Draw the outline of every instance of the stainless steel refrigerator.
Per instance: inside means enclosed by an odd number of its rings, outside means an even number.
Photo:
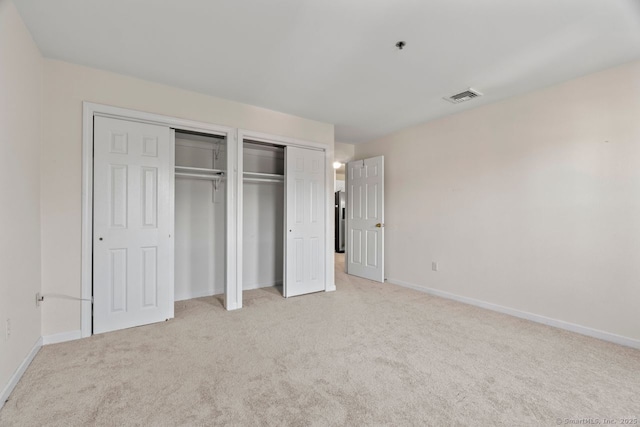
[[[339,253],[344,253],[345,249],[346,207],[346,199],[344,191],[336,191],[335,194],[335,251]]]

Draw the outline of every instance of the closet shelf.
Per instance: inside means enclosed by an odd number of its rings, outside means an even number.
[[[284,175],[267,173],[251,172],[245,171],[243,174],[243,182],[257,182],[278,183],[284,183]]]
[[[260,178],[256,178],[244,177],[243,180],[245,182],[265,182],[278,183],[282,183],[285,181],[282,179],[278,179]]]
[[[223,175],[210,175],[204,174],[186,173],[176,172],[174,176],[179,178],[181,177],[186,178],[201,179],[206,180],[219,181],[223,179]]]
[[[278,179],[284,179],[284,175],[280,174],[262,173],[245,171],[243,175],[248,176],[251,178],[256,177],[260,177]]]
[[[177,172],[200,172],[213,175],[217,174],[218,175],[224,175],[226,171],[218,169],[200,168],[195,167],[179,166],[175,166],[176,173]]]
[[[209,180],[218,181],[224,178],[225,173],[223,170],[217,169],[200,168],[183,166],[175,166],[175,176],[177,177],[197,179]]]
[[[218,169],[212,169],[181,166],[175,166],[175,176],[178,177],[198,179],[217,181],[225,179],[225,171]],[[284,175],[267,173],[251,172],[244,172],[243,181],[248,182],[265,182],[280,183],[284,182]]]

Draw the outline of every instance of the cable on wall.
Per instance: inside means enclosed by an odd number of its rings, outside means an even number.
[[[37,303],[43,302],[45,298],[46,297],[51,298],[55,298],[71,300],[84,301],[93,303],[93,297],[90,299],[85,299],[62,294],[50,293],[52,294],[37,294],[36,299]]]

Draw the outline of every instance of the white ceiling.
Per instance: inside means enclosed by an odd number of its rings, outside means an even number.
[[[337,141],[356,143],[371,140],[407,126],[539,88],[640,58],[640,0],[238,0],[13,0],[45,56],[112,71],[335,124]],[[485,92],[485,97],[453,106],[440,98],[470,87]],[[404,51],[398,51],[394,45],[399,39],[408,42]]]

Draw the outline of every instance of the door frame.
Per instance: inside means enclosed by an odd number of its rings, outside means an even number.
[[[239,308],[237,301],[237,278],[235,238],[237,230],[237,220],[235,199],[237,191],[237,168],[228,166],[236,165],[236,132],[234,128],[139,111],[83,101],[82,160],[82,212],[81,249],[81,297],[83,301],[81,309],[81,338],[92,336],[92,314],[93,294],[92,290],[93,272],[93,155],[94,117],[98,116],[165,126],[175,129],[217,135],[226,137],[228,150],[226,183],[227,187],[227,217],[225,307],[229,310]],[[171,200],[171,214],[173,219],[174,204]]]
[[[237,170],[239,179],[237,187],[237,237],[236,254],[237,270],[236,275],[238,287],[238,308],[242,308],[243,230],[243,183],[242,179],[244,171],[243,156],[244,140],[248,139],[258,142],[263,142],[284,147],[288,146],[325,151],[325,198],[326,202],[325,223],[325,292],[335,291],[334,260],[333,247],[329,243],[333,237],[333,181],[334,177],[332,163],[333,153],[327,144],[307,141],[298,139],[242,129],[238,129],[236,146]],[[283,246],[286,250],[286,229],[283,237],[285,241]],[[283,262],[286,267],[286,253]],[[285,190],[285,206],[286,204],[286,188]],[[283,276],[283,282],[287,277]]]

